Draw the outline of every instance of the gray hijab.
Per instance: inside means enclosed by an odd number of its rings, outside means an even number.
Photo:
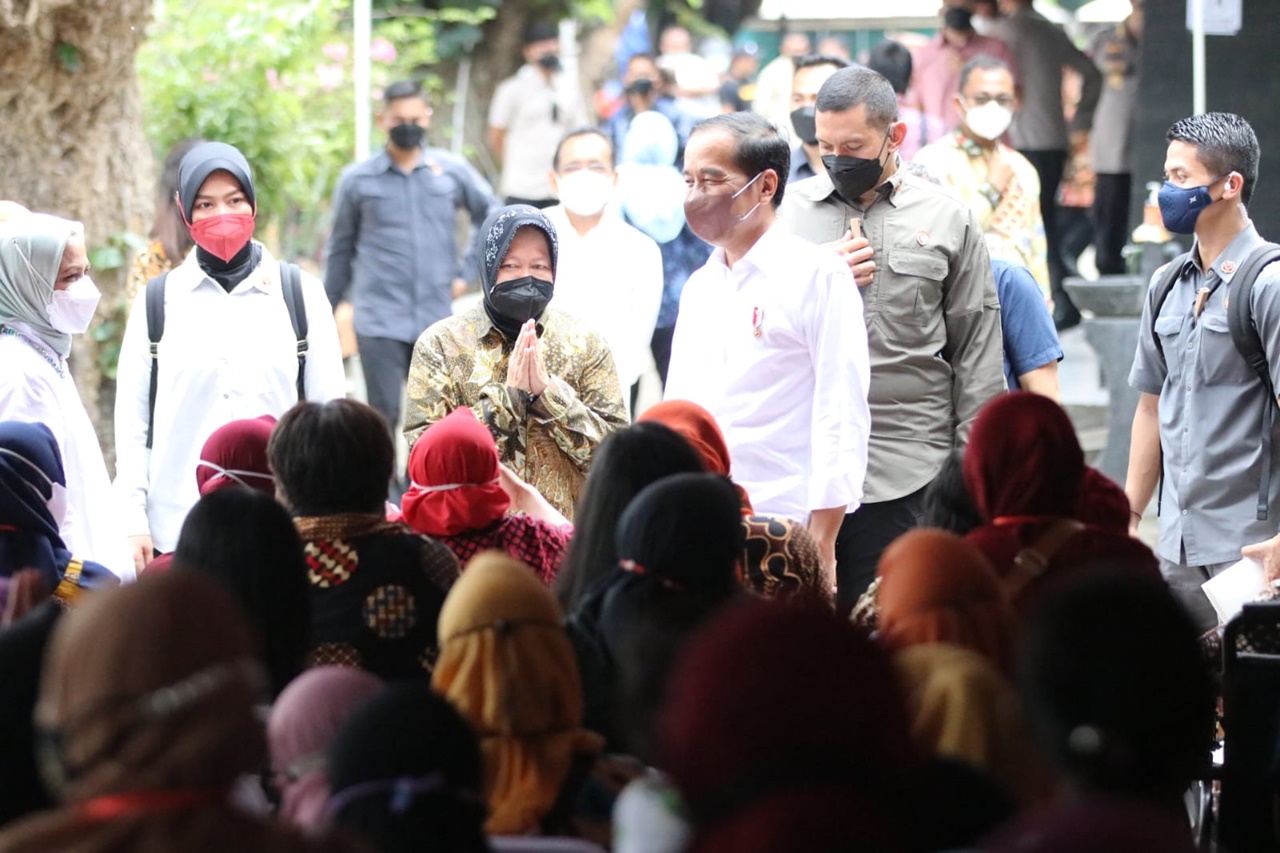
[[[50,324],[48,312],[66,244],[74,234],[83,234],[83,224],[46,214],[31,214],[0,223],[0,324],[23,322],[46,343],[65,357],[71,350],[71,336],[57,330]]]

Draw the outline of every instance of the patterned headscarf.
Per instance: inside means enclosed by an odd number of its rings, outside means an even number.
[[[71,350],[71,336],[54,328],[49,321],[48,312],[66,244],[75,235],[83,235],[83,227],[80,223],[45,214],[30,214],[0,223],[0,323],[23,322],[45,342],[65,357]]]
[[[486,298],[496,283],[499,267],[505,257],[518,230],[529,225],[545,232],[549,245],[553,280],[558,260],[558,239],[555,227],[548,217],[540,210],[529,205],[517,204],[501,208],[491,214],[481,227],[476,239],[483,240],[482,286]]]

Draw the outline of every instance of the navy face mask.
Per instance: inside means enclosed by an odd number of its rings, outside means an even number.
[[[1214,202],[1209,190],[1212,183],[1197,187],[1181,188],[1166,180],[1158,194],[1158,203],[1165,228],[1175,234],[1193,234],[1200,212]]]

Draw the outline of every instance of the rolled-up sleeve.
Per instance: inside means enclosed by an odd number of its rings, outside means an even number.
[[[958,445],[965,444],[972,424],[982,406],[989,400],[1005,390],[1003,367],[1003,341],[1000,326],[1000,311],[991,264],[982,234],[972,213],[968,213],[966,232],[957,256],[951,266],[944,302],[944,318],[948,340],[942,356],[952,365],[952,398],[956,421],[956,440]]]
[[[841,507],[852,513],[861,502],[866,473],[870,422],[868,395],[870,379],[868,344],[861,296],[847,267],[818,272],[814,297],[806,306],[807,341],[814,370],[814,387],[811,429],[808,507],[811,511]]]

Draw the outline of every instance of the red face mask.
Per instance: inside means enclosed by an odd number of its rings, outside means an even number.
[[[215,215],[189,224],[189,229],[194,242],[199,246],[224,261],[229,261],[251,240],[255,227],[255,214],[232,214]]]

